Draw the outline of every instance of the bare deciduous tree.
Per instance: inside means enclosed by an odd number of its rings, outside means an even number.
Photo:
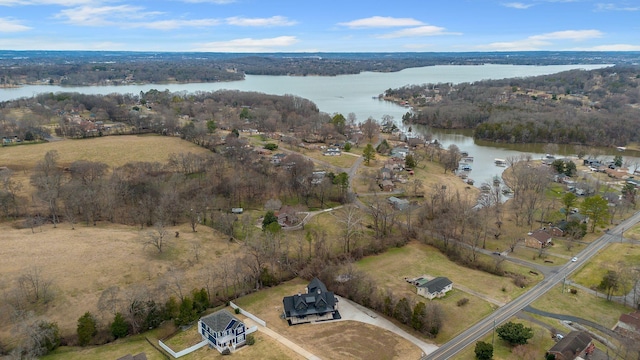
[[[165,228],[162,222],[157,222],[154,226],[153,231],[148,231],[144,239],[143,243],[145,247],[149,245],[157,249],[159,253],[162,253],[166,248],[168,244],[170,237],[168,232]]]
[[[352,249],[352,245],[355,245],[355,242],[362,232],[362,225],[363,217],[358,207],[354,205],[345,205],[344,207],[332,213],[337,222],[341,225],[341,231],[343,243],[343,251],[348,254]]]

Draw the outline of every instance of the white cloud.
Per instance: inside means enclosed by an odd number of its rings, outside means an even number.
[[[640,51],[640,45],[622,44],[611,44],[607,45],[603,45],[595,46],[587,48],[583,48],[569,49],[572,51]]]
[[[588,39],[599,38],[603,37],[603,33],[598,30],[566,30],[531,36],[530,39],[537,40],[563,40],[565,39],[577,41],[583,41]]]
[[[25,50],[107,50],[139,50],[137,49],[130,49],[124,44],[112,42],[98,42],[94,43],[88,42],[74,42],[60,41],[60,39],[26,38],[14,39],[0,39],[0,48],[6,49]]]
[[[21,32],[26,31],[32,29],[29,27],[21,24],[19,21],[8,18],[0,18],[0,33],[8,33]]]
[[[412,37],[436,36],[443,35],[461,35],[461,33],[454,33],[446,32],[445,28],[436,26],[427,25],[417,27],[404,29],[400,30],[390,33],[378,36],[380,38],[389,38]]]
[[[508,42],[496,42],[484,45],[480,45],[475,48],[481,49],[487,51],[530,51],[539,50],[543,47],[552,43],[544,41],[538,40],[533,40],[529,38],[529,39],[520,40]]]
[[[280,36],[280,37],[261,39],[246,38],[217,42],[211,42],[199,44],[196,46],[198,47],[192,51],[224,52],[266,52],[279,51],[278,49],[286,48],[298,42],[298,39],[294,36]]]
[[[107,26],[125,28],[144,28],[160,30],[171,30],[188,27],[207,27],[219,25],[220,21],[216,19],[177,19],[151,20],[164,13],[148,11],[142,7],[127,5],[114,6],[92,7],[87,6],[67,9],[60,11],[56,16],[67,23],[79,26],[103,27]]]
[[[220,21],[213,19],[199,19],[187,20],[174,19],[170,20],[162,20],[147,22],[134,23],[122,25],[123,27],[140,28],[144,28],[162,30],[171,30],[180,28],[191,27],[207,27],[219,25]]]
[[[503,3],[502,5],[509,8],[520,9],[527,9],[535,5],[531,4],[527,4],[516,2],[512,2],[510,3]]]
[[[507,42],[497,42],[476,46],[476,48],[488,51],[529,51],[540,50],[553,44],[553,41],[560,40],[582,41],[595,38],[600,38],[603,36],[602,32],[595,30],[568,30],[535,35],[531,36],[525,39],[518,40]]]
[[[285,17],[281,16],[275,16],[268,18],[255,18],[233,17],[227,18],[226,21],[229,25],[256,27],[285,26],[291,26],[296,24],[298,22],[290,20]]]
[[[424,24],[420,21],[416,20],[412,18],[401,18],[385,17],[375,16],[372,17],[355,20],[349,22],[339,23],[338,25],[344,26],[355,29],[362,28],[381,28],[395,27],[418,26]]]
[[[636,11],[640,11],[640,7],[636,6],[622,6],[617,4],[611,3],[600,3],[596,4],[596,11],[629,11],[631,12]]]
[[[405,44],[403,47],[409,50],[416,51],[432,48],[434,46],[431,44]]]
[[[114,25],[123,20],[139,20],[145,17],[159,14],[144,11],[144,8],[137,6],[123,5],[115,6],[92,7],[88,6],[66,9],[59,12],[55,17],[63,19],[66,22],[74,25],[85,26],[107,26]],[[111,19],[119,19],[116,21]]]
[[[99,3],[99,0],[0,0],[0,6],[18,6],[41,5],[57,5],[67,7]]]

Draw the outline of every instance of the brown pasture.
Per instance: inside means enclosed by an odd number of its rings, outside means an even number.
[[[154,290],[161,284],[175,282],[169,273],[179,274],[184,291],[188,293],[195,287],[203,287],[203,274],[206,269],[224,256],[236,256],[238,246],[220,238],[210,228],[200,227],[199,232],[193,233],[187,224],[180,226],[168,228],[170,245],[161,255],[156,249],[143,244],[144,237],[152,230],[113,224],[100,224],[96,227],[76,226],[76,231],[64,223],[55,228],[49,224],[35,229],[35,234],[29,229],[18,229],[6,222],[0,225],[0,275],[0,293],[9,294],[17,287],[16,279],[35,267],[39,268],[43,279],[51,280],[54,297],[48,305],[39,308],[38,313],[58,323],[63,335],[75,334],[76,321],[86,310],[98,315],[97,303],[103,290],[115,285],[124,291],[147,287]],[[1,317],[0,336],[7,335],[11,327],[8,315]],[[106,316],[100,319],[103,326],[112,319]],[[194,249],[194,244],[198,244],[198,262]],[[0,309],[4,305],[5,297],[0,299]],[[175,230],[180,232],[179,238],[175,238]],[[168,289],[164,295],[173,295]]]

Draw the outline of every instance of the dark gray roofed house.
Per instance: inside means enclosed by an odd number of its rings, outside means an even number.
[[[555,360],[571,360],[579,358],[577,357],[584,358],[586,354],[591,354],[595,349],[591,338],[588,333],[581,331],[572,331],[555,344],[547,353],[555,355]]]
[[[214,347],[221,353],[227,349],[235,349],[245,344],[245,337],[246,331],[244,323],[234,316],[227,310],[221,310],[200,319],[198,325],[198,329],[203,339],[208,341],[210,346]]]
[[[417,286],[417,294],[423,296],[431,300],[437,298],[444,297],[448,291],[452,290],[453,286],[453,282],[445,277],[437,277],[427,282],[421,283]]]
[[[285,318],[290,325],[303,323],[320,321],[336,319],[340,318],[337,308],[337,300],[332,292],[328,291],[323,283],[319,279],[315,278],[308,285],[304,294],[300,293],[292,296],[283,297],[283,306]]]

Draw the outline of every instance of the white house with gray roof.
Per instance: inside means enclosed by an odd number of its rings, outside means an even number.
[[[201,318],[198,323],[198,330],[203,339],[208,341],[210,346],[215,348],[222,353],[226,350],[233,350],[244,345],[246,341],[246,329],[244,323],[233,315],[228,311],[224,309]]]
[[[427,298],[431,300],[435,298],[439,298],[445,296],[447,292],[453,289],[453,282],[445,277],[437,277],[433,279],[425,282],[422,281],[417,283],[417,294]]]

